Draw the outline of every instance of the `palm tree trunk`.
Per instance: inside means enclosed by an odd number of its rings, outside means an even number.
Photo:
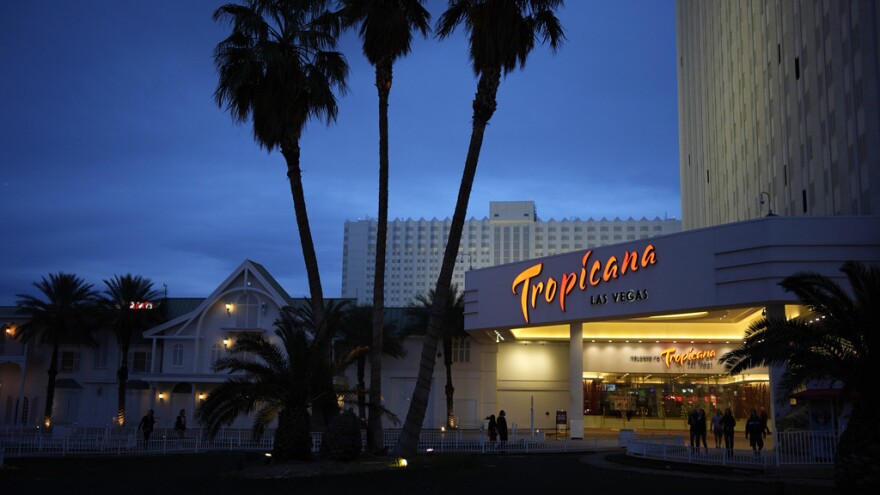
[[[309,286],[311,307],[316,331],[315,340],[315,347],[318,357],[317,366],[329,366],[331,361],[331,330],[325,323],[325,310],[322,287],[316,254],[310,228],[305,200],[300,163],[300,148],[297,140],[292,140],[281,147],[288,169],[287,176],[289,180],[294,206],[296,219]],[[321,390],[313,408],[315,424],[321,430],[338,411],[332,379],[329,375],[314,368],[311,376],[320,382],[314,384],[316,390]]]
[[[57,341],[53,343],[52,353],[50,361],[50,365],[47,371],[48,375],[47,394],[46,404],[44,411],[43,424],[46,428],[50,428],[52,424],[52,413],[54,402],[56,379],[58,372],[58,365],[59,345]]]
[[[367,450],[376,454],[383,449],[383,431],[381,417],[381,401],[382,359],[384,320],[384,282],[386,263],[386,248],[389,189],[388,124],[388,103],[392,80],[392,63],[387,59],[376,65],[376,84],[379,100],[379,187],[377,236],[373,291],[372,341],[370,353],[370,408],[367,441]]]
[[[413,454],[416,450],[427,406],[436,358],[437,341],[440,335],[453,272],[458,252],[470,194],[476,171],[486,126],[497,106],[496,97],[500,81],[501,69],[497,68],[490,71],[483,72],[478,83],[478,90],[473,103],[474,112],[472,133],[453,218],[430,314],[420,362],[419,373],[405,422],[394,453],[399,457]]]
[[[311,459],[311,450],[312,442],[309,428],[310,424],[309,415],[305,405],[299,407],[284,409],[279,413],[278,422],[274,438],[273,458],[280,461],[289,460],[295,460],[306,461]]]
[[[362,422],[366,419],[366,391],[365,378],[366,357],[362,355],[357,358],[357,376],[358,380],[357,391],[358,396],[359,418]]]
[[[118,388],[117,411],[117,423],[119,427],[123,427],[125,423],[126,409],[126,394],[128,375],[128,362],[127,357],[128,351],[127,347],[120,350],[122,354],[121,359],[120,366],[117,372]]]
[[[446,384],[445,388],[446,400],[446,424],[447,428],[452,428],[455,426],[454,421],[454,387],[452,381],[452,337],[443,337],[444,358],[444,362],[446,373]]]
[[[288,170],[287,174],[290,184],[296,219],[309,286],[311,303],[315,325],[319,332],[326,332],[322,325],[325,318],[324,300],[317,259],[309,223],[302,182],[302,175],[300,165],[300,148],[297,141],[282,147],[282,153],[285,158]],[[323,340],[330,340],[322,335]],[[316,335],[316,339],[320,336]]]

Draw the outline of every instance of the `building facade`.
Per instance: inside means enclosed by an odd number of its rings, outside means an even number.
[[[847,259],[880,264],[880,216],[779,217],[774,216],[613,245],[580,252],[562,254],[468,272],[465,296],[465,326],[471,337],[485,346],[496,348],[495,401],[483,403],[484,411],[504,409],[522,425],[562,415],[562,425],[573,438],[590,428],[685,429],[687,413],[701,407],[709,414],[729,408],[738,419],[746,417],[751,409],[765,408],[777,424],[773,431],[786,426],[791,401],[776,388],[782,369],[757,367],[739,375],[729,376],[718,358],[740,345],[750,325],[765,316],[810,321],[811,311],[778,284],[783,277],[802,271],[818,272],[849,288],[840,268]],[[845,418],[837,417],[834,424],[845,425]]]
[[[472,218],[465,223],[459,251],[459,262],[453,274],[453,282],[463,289],[465,272],[470,270],[627,241],[654,237],[681,231],[681,221],[673,219],[586,219],[538,220],[534,201],[489,202],[489,216],[480,220]],[[426,293],[436,285],[452,219],[431,220],[397,219],[389,222],[387,234],[385,300],[388,306],[405,307],[418,295]],[[345,222],[343,262],[342,297],[355,299],[360,304],[372,303],[377,220],[360,220]]]
[[[773,213],[780,215],[867,215],[880,213],[880,44],[877,27],[880,6],[872,0],[808,1],[760,0],[676,0],[681,193],[683,229],[690,229],[746,220]]]

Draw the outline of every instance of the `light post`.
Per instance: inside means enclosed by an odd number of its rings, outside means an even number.
[[[468,270],[472,270],[473,269],[472,262],[473,258],[473,254],[469,252],[464,252],[459,255],[463,257],[466,256],[468,259],[469,266]],[[463,258],[461,261],[463,262]]]
[[[772,207],[770,203],[770,197],[769,193],[765,192],[762,191],[759,196],[759,202],[762,206],[765,202],[764,196],[767,196],[768,212],[767,217],[773,216],[777,216],[772,212]]]

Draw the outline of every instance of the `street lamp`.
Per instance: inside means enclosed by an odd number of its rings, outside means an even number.
[[[462,256],[467,256],[469,264],[469,266],[468,270],[472,270],[473,269],[472,262],[473,258],[473,254],[469,252],[464,252],[459,254]]]
[[[773,216],[777,216],[772,212],[772,208],[770,204],[770,197],[769,193],[765,192],[762,191],[759,196],[759,202],[761,206],[765,203],[764,196],[767,196],[768,212],[767,217]]]

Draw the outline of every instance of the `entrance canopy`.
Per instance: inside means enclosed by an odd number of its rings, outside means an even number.
[[[880,216],[838,217],[782,217],[774,216],[513,263],[466,272],[465,292],[465,329],[476,339],[485,342],[528,340],[568,340],[570,323],[584,323],[583,340],[662,339],[668,341],[679,339],[715,341],[738,339],[751,322],[759,318],[768,306],[784,307],[787,317],[803,314],[794,295],[786,292],[778,284],[783,278],[800,271],[813,271],[838,280],[846,288],[845,277],[839,270],[845,260],[880,263]]]

